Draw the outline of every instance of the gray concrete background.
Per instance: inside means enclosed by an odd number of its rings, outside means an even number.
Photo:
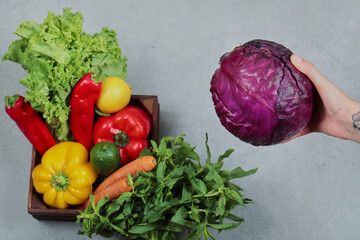
[[[175,1],[90,1],[38,0],[26,1],[14,0],[10,1],[0,0],[0,57],[5,54],[10,43],[18,38],[13,33],[23,21],[43,21],[49,10],[61,15],[63,7],[72,7],[74,11],[81,11],[84,16],[84,31],[92,34],[100,31],[104,25],[117,32],[119,44],[128,60],[128,80],[135,94],[153,94],[158,96],[161,106],[161,117],[160,136],[187,134],[186,140],[196,146],[201,156],[205,157],[205,133],[209,133],[209,142],[213,156],[217,156],[228,148],[237,149],[224,166],[229,169],[240,166],[246,169],[259,167],[257,174],[236,182],[245,189],[244,195],[253,199],[255,203],[246,208],[238,208],[235,212],[246,220],[238,229],[220,233],[212,232],[218,239],[265,240],[301,240],[305,239],[328,240],[347,240],[360,239],[360,174],[360,144],[337,139],[321,134],[312,134],[282,145],[267,147],[255,147],[239,141],[222,127],[215,113],[209,90],[209,83],[221,55],[237,44],[257,38],[272,40],[283,44],[299,55],[313,62],[321,72],[354,99],[360,101],[360,43],[360,1],[321,0],[315,1],[259,1],[193,1],[189,0]],[[76,223],[64,222],[38,221],[27,213],[27,202],[31,146],[7,115],[1,109],[0,120],[1,135],[0,186],[0,239],[88,239],[76,234],[80,228]],[[3,96],[19,93],[23,95],[27,89],[18,83],[26,74],[18,64],[0,61],[0,108],[4,109]]]

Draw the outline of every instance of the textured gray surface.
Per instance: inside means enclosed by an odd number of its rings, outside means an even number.
[[[104,25],[118,32],[118,40],[123,52],[128,58],[128,80],[135,94],[157,94],[161,105],[160,136],[186,134],[186,139],[196,146],[202,157],[205,156],[205,132],[209,133],[209,144],[215,157],[228,148],[235,148],[232,158],[226,162],[225,168],[240,166],[246,169],[258,167],[258,173],[238,182],[245,190],[245,194],[256,202],[246,208],[237,208],[237,214],[244,217],[245,221],[238,229],[224,232],[219,235],[212,231],[218,239],[297,240],[309,239],[324,240],[345,240],[360,239],[360,190],[359,186],[360,156],[359,144],[333,138],[320,134],[312,134],[282,145],[267,147],[254,147],[237,140],[222,127],[215,113],[209,90],[209,83],[221,55],[237,44],[257,38],[272,40],[283,44],[299,55],[313,62],[319,70],[355,100],[360,100],[360,50],[359,45],[360,1],[258,1],[165,1],[75,1],[51,0],[13,1],[0,0],[0,56],[5,55],[9,44],[17,38],[13,33],[22,21],[42,21],[50,10],[60,15],[63,7],[70,6],[75,11],[81,11],[85,18],[84,29],[87,33],[99,32]],[[2,109],[0,116],[1,139],[0,152],[0,191],[2,196],[0,202],[0,239],[88,239],[76,234],[80,227],[74,223],[42,221],[35,220],[27,212],[27,201],[31,146]],[[0,62],[0,98],[17,93],[24,94],[26,89],[17,82],[26,75],[19,65],[9,62]],[[4,103],[1,99],[0,106],[4,110]]]

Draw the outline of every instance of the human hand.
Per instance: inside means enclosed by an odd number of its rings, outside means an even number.
[[[328,79],[319,72],[313,64],[293,54],[291,57],[291,61],[294,66],[311,80],[317,91],[315,94],[313,115],[308,125],[290,140],[314,132],[320,132],[335,137],[354,141],[360,143],[360,103],[352,99]]]

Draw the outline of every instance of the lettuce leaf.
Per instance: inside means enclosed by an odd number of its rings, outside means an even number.
[[[82,30],[84,17],[80,12],[72,13],[70,8],[63,8],[63,15],[56,15],[50,11],[42,24],[34,22],[25,22],[20,25],[14,34],[18,35],[20,38],[11,43],[6,54],[3,56],[2,60],[8,60],[20,64],[29,74],[19,82],[27,87],[25,99],[36,111],[40,112],[52,130],[55,138],[59,141],[65,141],[72,137],[68,119],[70,110],[69,103],[71,91],[78,81],[86,74],[90,72],[95,73],[96,76],[94,80],[98,82],[107,77],[112,76],[117,76],[125,80],[127,75],[127,58],[123,57],[116,38],[116,32],[104,26],[100,32],[93,35],[87,34]]]

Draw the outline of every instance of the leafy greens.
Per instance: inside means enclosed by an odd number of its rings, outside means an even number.
[[[176,235],[187,230],[189,234],[184,239],[197,239],[202,236],[206,239],[215,239],[207,228],[212,228],[220,231],[236,228],[245,220],[231,213],[231,210],[240,205],[244,207],[252,201],[242,196],[242,189],[237,185],[230,182],[231,179],[240,178],[256,173],[257,169],[246,171],[239,166],[231,171],[222,170],[223,160],[229,157],[234,150],[230,149],[220,156],[216,162],[211,162],[211,153],[209,148],[207,134],[206,139],[207,158],[204,165],[195,150],[190,144],[184,141],[183,135],[176,138],[172,137],[163,137],[158,146],[153,140],[151,149],[145,149],[141,155],[152,155],[157,159],[158,165],[153,171],[148,173],[142,172],[132,177],[128,176],[128,181],[134,188],[132,192],[125,193],[115,200],[108,202],[108,198],[102,198],[95,207],[93,195],[90,195],[91,204],[77,216],[77,223],[82,224],[83,228],[79,233],[91,237],[96,234],[108,237],[118,233],[126,236],[131,239],[141,238],[146,239],[176,239]]]
[[[62,15],[56,15],[50,11],[42,24],[34,22],[25,22],[20,25],[15,33],[21,38],[16,40],[9,46],[8,52],[3,56],[2,60],[9,60],[20,64],[29,74],[19,82],[28,88],[25,99],[33,108],[41,113],[51,128],[54,135],[58,141],[68,140],[70,131],[68,117],[70,109],[68,104],[71,91],[77,82],[86,74],[91,72],[96,75],[95,81],[99,81],[104,78],[111,76],[117,76],[125,80],[127,73],[126,57],[122,57],[122,52],[118,45],[115,32],[104,26],[101,32],[93,35],[86,34],[82,29],[83,23],[83,16],[80,12],[72,13],[70,8],[65,8]]]

